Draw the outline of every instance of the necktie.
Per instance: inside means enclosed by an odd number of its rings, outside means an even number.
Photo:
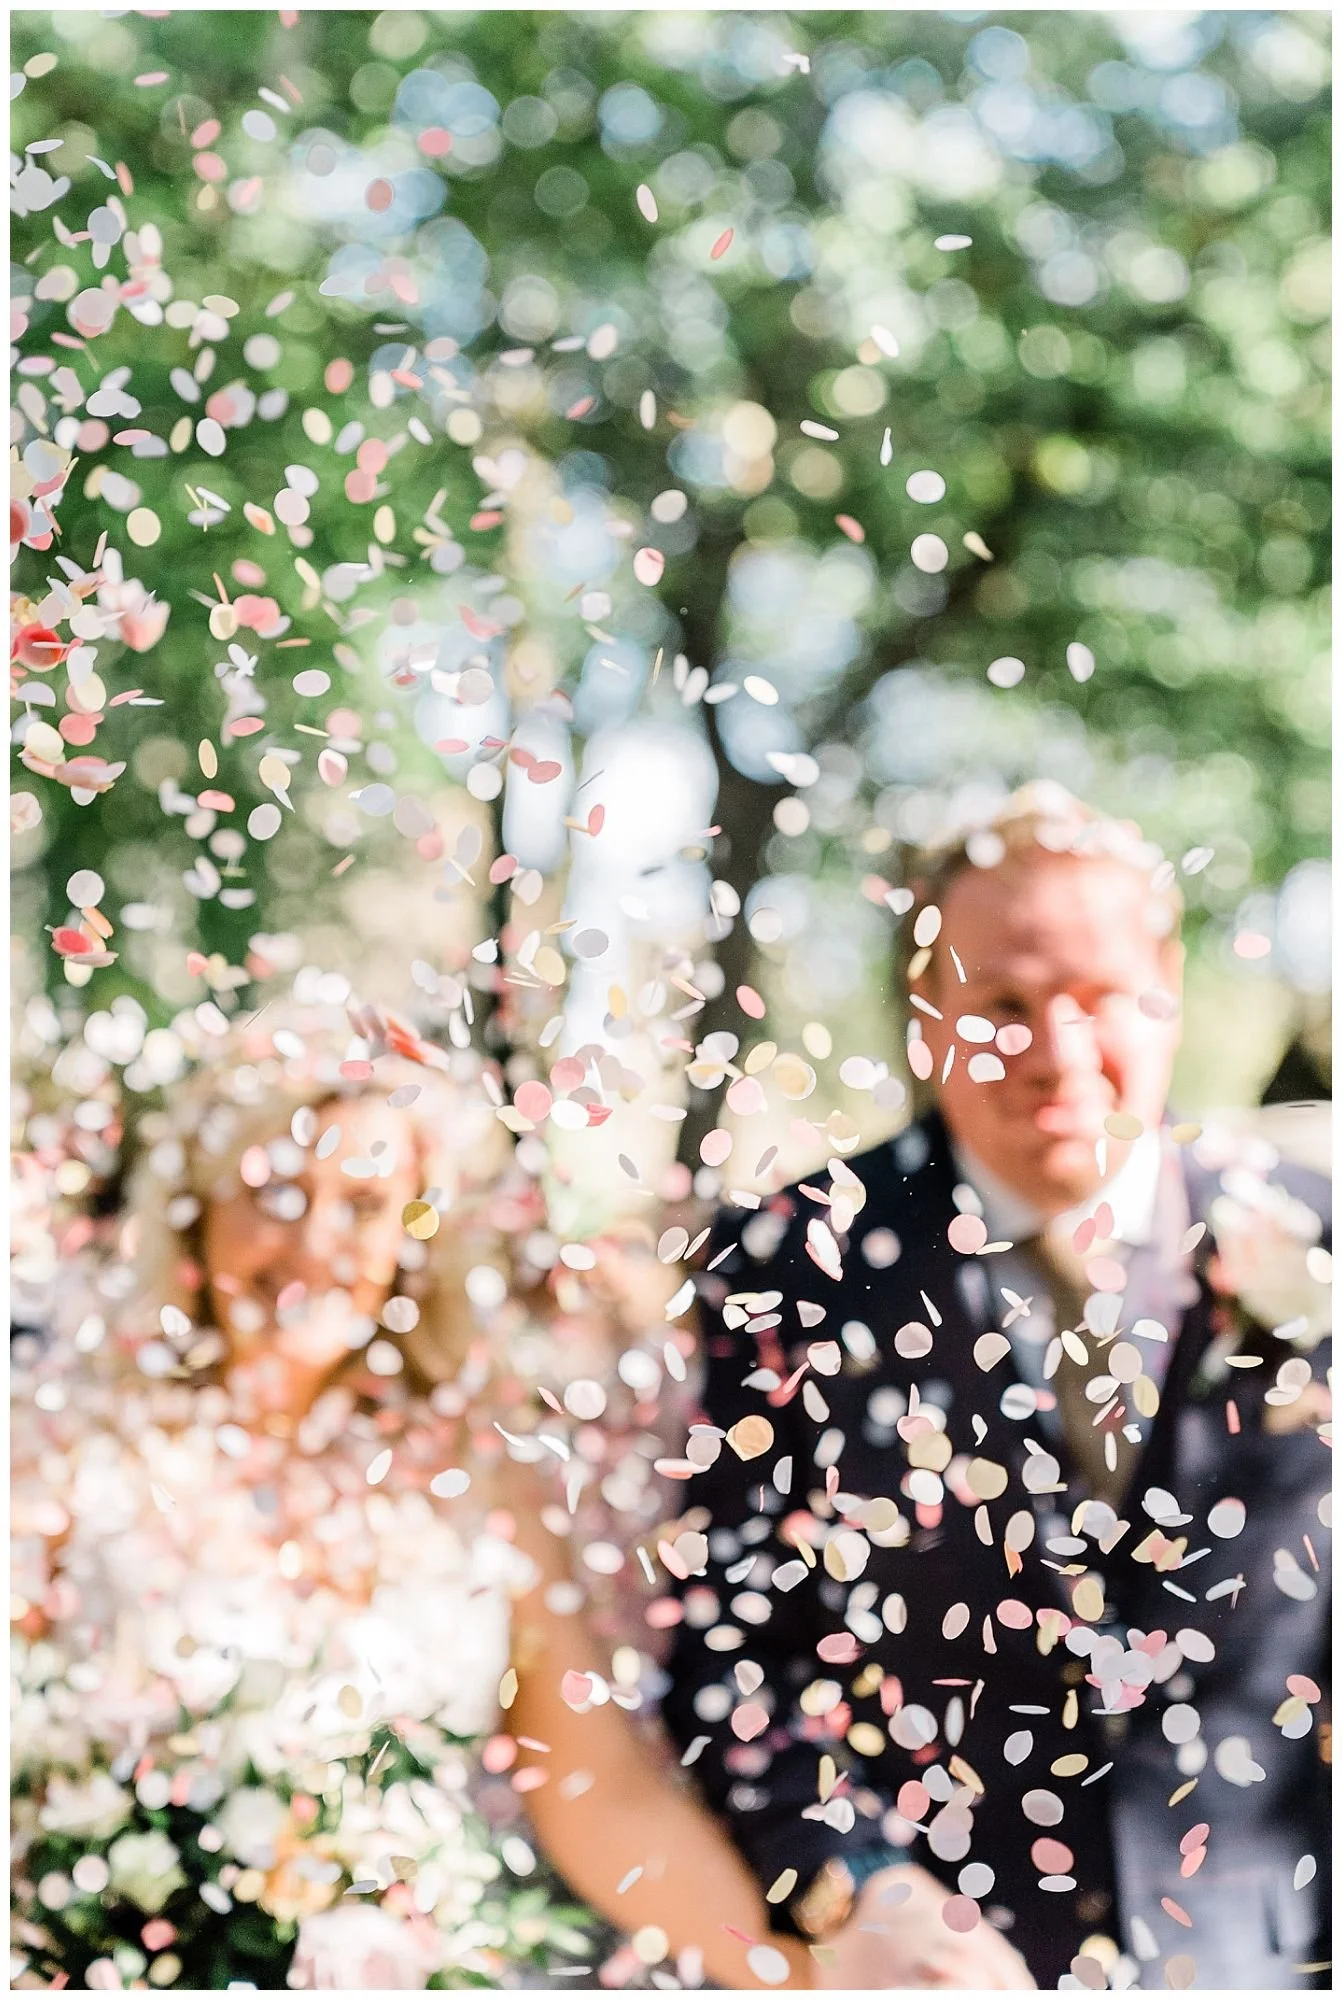
[[[1094,1288],[1086,1280],[1082,1259],[1054,1233],[1045,1232],[1019,1245],[1042,1275],[1054,1305],[1055,1336],[1068,1335],[1051,1381],[1068,1450],[1091,1496],[1117,1507],[1130,1479],[1135,1451],[1112,1416],[1100,1425],[1096,1421],[1112,1399],[1090,1400],[1086,1394],[1087,1383],[1106,1372],[1094,1336],[1085,1325],[1085,1307]],[[1077,1357],[1084,1350],[1084,1362]]]

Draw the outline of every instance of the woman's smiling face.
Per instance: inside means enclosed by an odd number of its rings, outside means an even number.
[[[376,1319],[389,1297],[403,1240],[401,1212],[419,1191],[419,1169],[402,1119],[375,1097],[331,1101],[315,1109],[316,1129],[312,1144],[301,1151],[299,1170],[287,1179],[275,1173],[262,1144],[248,1149],[236,1189],[224,1198],[207,1200],[202,1228],[208,1297],[218,1324],[229,1331],[235,1359],[276,1338],[278,1300],[310,1308],[299,1316],[306,1321],[333,1292],[343,1295],[347,1314]],[[341,1314],[320,1314],[330,1322],[330,1363],[339,1358]],[[390,1172],[350,1175],[345,1163],[386,1164]],[[291,1144],[283,1129],[273,1136]],[[247,1185],[265,1174],[264,1185]]]

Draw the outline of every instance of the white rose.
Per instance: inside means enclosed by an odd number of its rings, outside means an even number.
[[[1270,1330],[1290,1326],[1300,1344],[1313,1344],[1331,1328],[1330,1289],[1310,1272],[1307,1257],[1322,1232],[1318,1217],[1302,1202],[1247,1175],[1235,1178],[1233,1191],[1219,1195],[1210,1206],[1209,1217],[1221,1271],[1222,1287],[1236,1297],[1253,1319]]]
[[[89,1840],[105,1839],[116,1833],[130,1815],[133,1803],[129,1794],[104,1771],[97,1771],[81,1786],[55,1772],[47,1779],[44,1802],[39,1815],[42,1826],[50,1832],[67,1834]]]
[[[276,1865],[276,1841],[289,1816],[284,1802],[271,1791],[257,1787],[243,1787],[231,1795],[214,1817],[229,1852],[247,1867],[270,1869]]]
[[[310,1990],[423,1990],[439,1963],[439,1952],[417,1927],[393,1917],[376,1905],[349,1903],[302,1918],[288,1980],[289,1986]]]
[[[165,1834],[155,1829],[146,1832],[123,1834],[110,1848],[107,1856],[112,1889],[148,1914],[156,1914],[179,1888],[185,1886],[187,1878],[178,1865],[180,1851]]]

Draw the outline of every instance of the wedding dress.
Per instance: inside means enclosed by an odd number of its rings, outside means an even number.
[[[16,1355],[12,1512],[19,1622],[12,1749],[23,1875],[45,1864],[18,1938],[37,1963],[78,1972],[68,1933],[85,1902],[96,1912],[101,1889],[150,1917],[140,1936],[153,1984],[201,1984],[201,1954],[234,1977],[285,1966],[292,1985],[420,1987],[441,1970],[498,1974],[514,1944],[501,1888],[500,1840],[483,1828],[473,1803],[478,1741],[496,1727],[508,1659],[512,1600],[533,1582],[532,1565],[490,1521],[480,1473],[468,1474],[472,1432],[489,1434],[456,1389],[398,1408],[368,1406],[343,1387],[326,1392],[288,1439],[239,1422],[224,1389],[145,1380],[133,1367],[56,1342]],[[272,1956],[234,1966],[229,1941],[245,1904]],[[530,1889],[528,1943],[538,1931]]]

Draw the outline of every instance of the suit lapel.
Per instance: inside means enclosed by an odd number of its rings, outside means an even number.
[[[915,1292],[922,1290],[942,1314],[932,1355],[918,1372],[950,1381],[954,1396],[951,1425],[957,1450],[1005,1466],[1009,1476],[1008,1491],[1022,1500],[1027,1492],[1022,1476],[1028,1461],[1046,1455],[1058,1464],[1057,1446],[1044,1430],[1034,1406],[1034,1392],[1018,1372],[1012,1350],[985,1372],[974,1359],[975,1342],[984,1334],[998,1330],[1000,1322],[992,1279],[993,1259],[959,1255],[948,1243],[947,1229],[956,1212],[953,1197],[955,1170],[948,1137],[939,1115],[933,1113],[918,1128],[928,1148],[925,1164],[909,1176],[904,1214],[904,1254],[916,1260]],[[1028,1570],[1062,1611],[1071,1609],[1066,1580],[1056,1570],[1031,1563]],[[1028,1494],[1039,1529],[1055,1511],[1067,1512],[1066,1497],[1060,1490]],[[1014,1398],[1023,1415],[1005,1415],[1001,1404]],[[1061,1488],[1068,1470],[1062,1466],[1054,1483]],[[984,1560],[994,1561],[988,1550],[974,1543]],[[1006,1571],[1002,1571],[1003,1595],[1010,1595]]]

